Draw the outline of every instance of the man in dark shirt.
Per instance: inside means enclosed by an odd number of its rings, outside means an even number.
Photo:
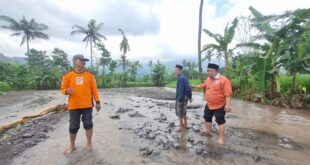
[[[192,100],[192,94],[191,90],[187,77],[182,73],[183,67],[180,65],[176,65],[175,70],[175,71],[177,78],[176,97],[176,114],[179,118],[180,124],[179,132],[183,132],[184,130],[188,128],[186,113],[187,103],[189,99],[190,103]]]

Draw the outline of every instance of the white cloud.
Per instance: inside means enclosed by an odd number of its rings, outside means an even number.
[[[54,1],[45,1],[44,4],[39,5],[40,8],[27,12],[23,7],[23,13],[29,13],[28,19],[34,17],[42,15],[48,20],[42,23],[48,24],[50,28],[48,33],[52,39],[45,41],[40,39],[31,41],[30,47],[40,50],[46,50],[49,54],[55,47],[59,47],[71,55],[78,53],[82,53],[89,57],[89,50],[82,41],[83,36],[70,36],[71,24],[78,24],[85,27],[88,19],[94,18],[99,22],[105,22],[102,32],[108,39],[105,43],[107,48],[112,54],[112,58],[119,59],[120,55],[119,45],[122,37],[116,28],[121,27],[126,33],[130,43],[131,50],[128,54],[128,59],[147,61],[151,59],[156,60],[182,59],[190,55],[195,58],[197,51],[197,38],[198,24],[199,0],[170,0],[150,1],[136,0],[132,1],[96,0],[89,1],[81,0],[56,0]],[[310,7],[310,1],[302,0],[291,0],[287,1],[275,0],[261,0],[257,1],[251,0],[230,0],[232,6],[228,12],[223,16],[216,17],[216,8],[215,4],[204,3],[203,18],[203,27],[213,32],[222,34],[227,22],[231,22],[237,16],[249,14],[248,6],[253,6],[264,14],[280,13],[285,11],[299,8]],[[6,30],[0,29],[0,37],[1,39],[0,52],[10,56],[22,56],[26,51],[26,45],[19,46],[21,38],[8,36],[12,33]],[[14,5],[7,2],[1,4],[6,6],[3,14],[8,14],[21,17],[21,12],[13,10]],[[214,42],[206,34],[202,33],[202,44]],[[41,1],[31,0],[33,6],[42,2]],[[127,10],[126,15],[117,15],[123,10]],[[62,20],[71,21],[62,26]],[[20,4],[25,3],[22,1],[13,1]],[[95,52],[96,56],[100,54]],[[51,7],[46,10],[47,6]],[[11,6],[12,10],[8,10]]]
[[[272,14],[279,14],[289,10],[294,10],[300,8],[309,8],[310,6],[310,1],[302,0],[290,0],[286,1],[280,0],[261,0],[257,1],[253,0],[231,0],[229,1],[233,4],[231,8],[227,13],[225,16],[218,17],[214,17],[211,13],[208,17],[208,14],[204,14],[204,19],[206,20],[203,25],[203,28],[205,28],[215,33],[219,33],[219,34],[223,35],[224,29],[226,26],[228,22],[232,22],[235,17],[241,16],[245,16],[250,15],[249,7],[252,6],[265,15]],[[203,34],[202,41],[203,44],[215,42],[211,39],[205,34]],[[205,8],[204,13],[208,13],[208,9],[207,11]],[[215,9],[215,6],[210,7]],[[210,12],[214,13],[213,11]],[[236,43],[236,41],[233,42]]]

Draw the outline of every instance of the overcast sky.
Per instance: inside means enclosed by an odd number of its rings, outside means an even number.
[[[199,6],[200,0],[26,0],[0,0],[0,15],[7,15],[17,20],[21,19],[23,15],[29,20],[34,17],[37,22],[48,25],[49,29],[45,33],[49,35],[50,39],[46,41],[39,39],[30,42],[30,47],[35,49],[47,51],[49,55],[52,50],[56,47],[64,50],[71,56],[80,52],[89,58],[90,52],[82,41],[83,35],[70,36],[73,25],[79,25],[85,28],[90,19],[95,19],[97,23],[101,22],[105,23],[100,32],[107,37],[108,40],[104,42],[108,50],[112,53],[112,57],[117,60],[120,56],[119,45],[121,41],[122,37],[118,30],[119,27],[124,30],[128,38],[131,50],[128,54],[129,59],[141,60],[145,62],[151,59],[156,60],[170,60],[187,58],[191,57],[196,58],[197,54],[197,41],[198,19]],[[231,22],[236,17],[242,15],[249,15],[248,6],[253,6],[264,14],[275,14],[299,8],[310,8],[310,0],[208,0],[204,2],[203,17],[203,28],[222,34],[227,22]],[[8,56],[24,56],[26,49],[26,44],[20,47],[21,37],[8,36],[14,32],[0,28],[0,52]],[[202,39],[203,43],[212,42],[204,33]],[[0,25],[7,24],[0,20]],[[95,56],[99,57],[99,53],[95,52]]]

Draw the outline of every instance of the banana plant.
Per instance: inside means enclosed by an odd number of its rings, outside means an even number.
[[[289,58],[285,56],[285,51],[287,55],[287,49],[290,45],[294,45],[293,39],[300,38],[302,32],[301,29],[301,25],[305,26],[304,31],[308,28],[309,30],[309,16],[310,14],[309,9],[299,9],[295,11],[291,12],[287,12],[283,14],[279,15],[271,15],[265,16],[255,9],[255,8],[251,7],[249,9],[254,17],[253,21],[253,25],[261,32],[256,38],[261,41],[265,41],[265,44],[257,43],[248,43],[237,45],[238,46],[247,46],[254,47],[258,48],[264,52],[262,56],[263,60],[257,65],[260,65],[260,73],[258,73],[259,77],[263,80],[263,83],[259,85],[260,88],[267,89],[268,82],[271,82],[271,87],[269,90],[268,94],[270,98],[274,98],[279,91],[280,93],[279,69],[282,66],[286,65],[285,62],[290,64],[291,60],[286,60]],[[295,47],[296,51],[299,46],[300,51],[306,48],[302,48],[309,42],[305,42],[304,46],[300,45]],[[303,59],[302,61],[307,60],[308,59]],[[273,23],[273,26],[270,24]],[[308,32],[305,34],[309,34]]]
[[[233,52],[234,48],[230,50],[228,47],[229,45],[232,41],[235,33],[235,29],[238,23],[238,18],[235,18],[232,23],[230,27],[228,23],[224,31],[224,35],[223,36],[219,34],[215,34],[210,31],[206,29],[203,29],[203,30],[209,37],[214,38],[216,42],[215,44],[213,43],[204,45],[203,48],[202,52],[210,50],[210,49],[215,50],[216,50],[219,56],[219,58],[224,57],[225,61],[225,66],[227,69],[231,69],[232,50]]]

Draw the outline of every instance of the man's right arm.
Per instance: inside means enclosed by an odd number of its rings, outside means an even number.
[[[205,90],[206,88],[206,87],[205,83],[203,83],[199,85],[190,85],[192,89],[193,88],[201,89]]]
[[[69,86],[68,79],[67,81],[67,76],[65,75],[63,75],[61,87],[61,90],[62,94],[67,95],[68,95],[67,90]]]

